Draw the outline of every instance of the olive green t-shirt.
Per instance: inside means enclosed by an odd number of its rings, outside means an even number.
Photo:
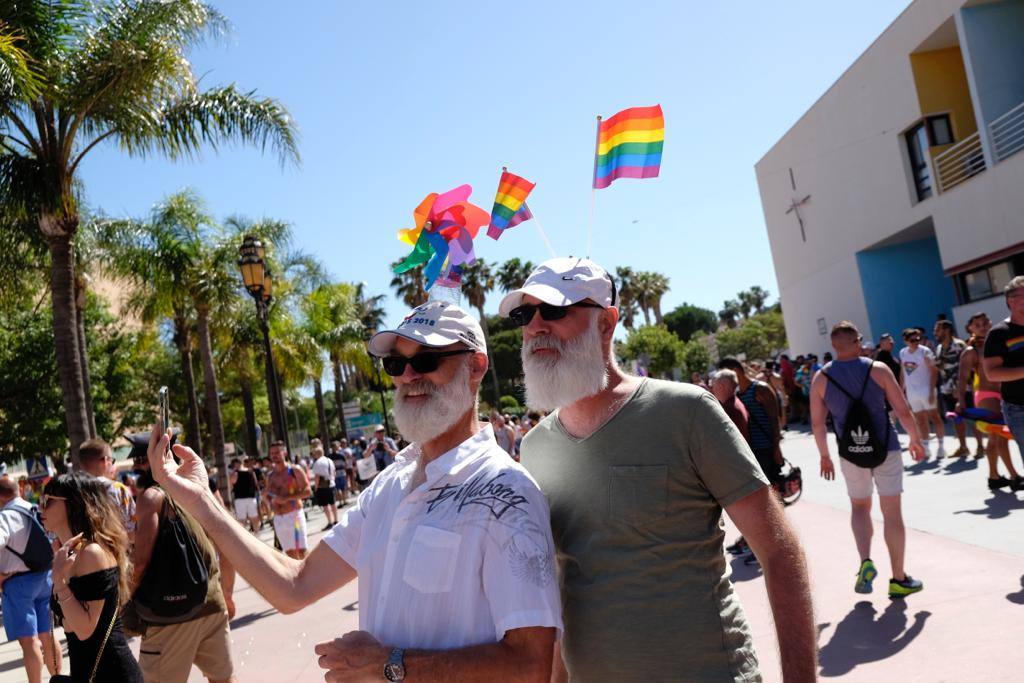
[[[742,437],[713,395],[693,385],[645,379],[615,416],[583,440],[569,436],[553,412],[526,435],[522,444],[521,460],[548,498],[561,575],[564,627],[562,651],[572,681],[760,681],[760,676],[747,622],[731,583],[723,549],[723,508],[768,484]]]

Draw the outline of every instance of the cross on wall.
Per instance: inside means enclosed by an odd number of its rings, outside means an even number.
[[[795,196],[791,199],[791,203],[785,214],[794,213],[799,224],[802,241],[807,242],[804,222],[800,211],[800,207],[808,203],[812,195],[809,194],[798,200]],[[791,167],[789,173],[793,191],[796,191],[795,178]]]

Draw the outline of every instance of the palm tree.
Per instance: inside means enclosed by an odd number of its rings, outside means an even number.
[[[755,301],[750,291],[742,291],[737,294],[736,300],[739,305],[739,310],[740,314],[744,320],[748,319],[755,308]]]
[[[502,264],[498,269],[496,275],[497,281],[504,293],[522,287],[529,275],[534,270],[534,265],[529,261],[522,262],[518,257],[513,257]]]
[[[650,325],[650,312],[653,311],[656,325],[661,325],[663,321],[661,310],[661,299],[668,290],[669,278],[663,274],[651,271],[642,271],[635,274],[633,280],[633,286],[638,304],[643,312],[645,320],[645,324]]]
[[[393,275],[390,285],[395,291],[395,295],[402,300],[407,307],[412,308],[425,302],[427,297],[423,281],[423,266],[418,266],[407,271]],[[390,264],[394,267],[401,263],[402,258]]]
[[[342,389],[343,383],[342,366],[345,361],[356,357],[356,349],[365,357],[362,347],[364,328],[360,313],[366,314],[365,308],[361,311],[357,297],[362,289],[346,283],[322,285],[307,295],[303,301],[306,331],[316,344],[327,352],[333,371],[336,410],[341,432],[345,431],[342,401]],[[318,411],[322,411],[322,396],[318,401]],[[318,381],[314,381],[315,389]]]
[[[494,392],[494,401],[493,406],[497,407],[500,403],[500,386],[493,358],[490,349],[489,330],[484,308],[487,294],[495,288],[496,280],[490,264],[481,258],[477,258],[472,264],[464,265],[462,269],[462,279],[461,290],[470,306],[477,310],[485,340],[489,361],[489,366]]]
[[[616,276],[618,280],[617,291],[617,307],[625,328],[632,331],[635,325],[635,317],[638,309],[635,284],[635,272],[629,267],[621,267],[616,267]]]
[[[770,295],[770,293],[759,286],[754,285],[748,290],[750,302],[752,305],[756,313],[763,313],[765,309],[765,305]]]
[[[186,443],[198,453],[202,452],[201,431],[193,365],[194,335],[196,312],[189,288],[189,279],[195,258],[195,245],[201,241],[208,219],[190,193],[178,193],[155,208],[148,222],[128,220],[97,220],[96,227],[103,249],[104,266],[115,276],[126,280],[133,286],[125,303],[127,309],[139,316],[144,323],[154,323],[164,319],[170,319],[173,332],[173,341],[179,353],[182,375],[185,380],[188,410]]]
[[[228,140],[250,142],[264,149],[269,144],[283,161],[298,159],[294,127],[286,110],[276,100],[259,98],[232,85],[201,91],[186,53],[226,24],[222,17],[201,0],[97,0],[93,2],[22,0],[4,3],[0,18],[0,202],[0,215],[33,221],[46,242],[50,257],[50,281],[55,352],[73,462],[77,463],[78,447],[89,432],[75,298],[75,238],[80,222],[77,171],[83,159],[103,141],[117,142],[132,157],[160,153],[174,160],[196,155],[205,143],[213,147]]]
[[[252,310],[252,304],[241,297],[233,297],[214,325],[216,345],[221,351],[218,357],[218,376],[237,383],[244,410],[244,437],[246,453],[253,455],[260,453],[256,432],[257,420],[254,389],[259,374],[255,371],[256,357],[263,353],[263,342],[257,319]]]
[[[718,313],[720,321],[730,328],[736,327],[737,321],[742,314],[742,305],[737,300],[728,300],[723,303],[723,307]]]

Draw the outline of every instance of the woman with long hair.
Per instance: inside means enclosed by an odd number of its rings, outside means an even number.
[[[141,671],[129,648],[121,627],[120,609],[130,598],[128,584],[131,573],[127,536],[122,519],[103,481],[84,474],[61,474],[47,483],[40,502],[44,527],[57,536],[53,566],[53,598],[51,606],[56,620],[63,625],[67,637],[71,674],[77,681],[119,681],[143,683]]]

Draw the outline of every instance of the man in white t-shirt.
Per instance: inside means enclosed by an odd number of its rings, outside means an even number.
[[[312,466],[312,473],[315,479],[314,486],[314,504],[321,507],[325,515],[327,523],[323,530],[327,531],[337,524],[337,512],[335,506],[335,495],[336,491],[335,480],[336,469],[334,463],[324,452],[322,446],[318,444],[312,449],[311,454],[315,459]]]
[[[498,447],[491,427],[477,421],[477,393],[489,365],[482,329],[472,316],[448,302],[432,301],[413,310],[395,329],[377,333],[368,344],[396,385],[393,410],[398,428],[412,441],[341,516],[339,523],[304,560],[284,558],[243,531],[212,501],[202,461],[187,447],[174,446],[180,465],[166,451],[167,441],[157,424],[149,455],[156,480],[197,518],[220,549],[253,587],[280,612],[294,612],[329,594],[359,576],[359,630],[315,647],[327,680],[405,680],[407,669],[411,680],[550,680],[556,634],[563,628],[548,505],[532,476]]]
[[[914,328],[908,328],[903,331],[904,346],[899,353],[901,371],[900,376],[900,383],[913,413],[919,432],[927,445],[929,438],[929,421],[934,422],[940,457],[944,450],[943,442],[944,426],[937,414],[937,388],[938,370],[933,352],[921,343],[922,339],[920,332]]]

